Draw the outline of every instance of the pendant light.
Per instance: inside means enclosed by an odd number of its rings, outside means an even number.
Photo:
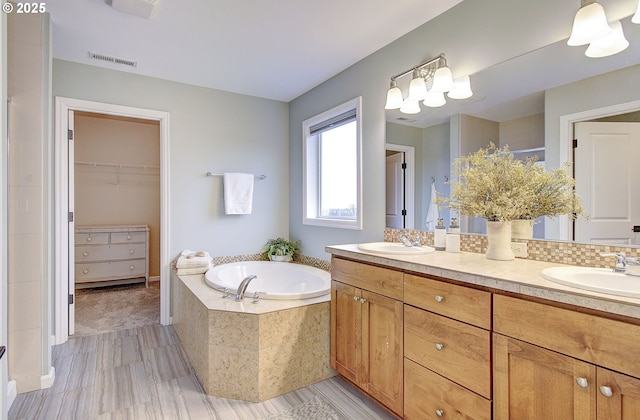
[[[595,1],[583,0],[582,6],[575,15],[571,35],[568,40],[567,44],[571,46],[576,46],[588,44],[595,40],[602,38],[610,34],[612,30],[609,26],[603,7]]]

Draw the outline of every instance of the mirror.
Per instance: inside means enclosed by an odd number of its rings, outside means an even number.
[[[640,95],[637,88],[620,80],[640,80],[640,25],[632,25],[627,17],[623,21],[625,34],[631,45],[626,51],[613,56],[597,59],[585,57],[582,50],[568,47],[563,40],[497,64],[471,75],[474,97],[460,101],[450,100],[441,108],[423,108],[420,114],[406,115],[397,110],[387,110],[387,155],[399,152],[413,158],[415,174],[413,178],[414,194],[411,220],[406,220],[405,228],[426,230],[426,218],[429,208],[432,182],[439,194],[448,195],[449,188],[446,180],[450,175],[450,164],[458,156],[465,155],[486,146],[490,140],[499,145],[509,144],[511,150],[525,157],[534,152],[549,168],[558,167],[562,161],[573,161],[570,144],[574,122],[597,120],[640,122]],[[568,221],[558,221],[554,219],[535,224],[534,238],[560,240],[573,239]],[[469,223],[466,233],[483,233],[483,223]],[[441,209],[441,215],[447,223],[450,219],[448,209]],[[585,95],[593,86],[604,93]],[[557,70],[550,74],[552,68]]]

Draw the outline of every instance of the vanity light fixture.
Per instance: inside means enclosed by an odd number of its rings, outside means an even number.
[[[596,0],[581,0],[581,7],[575,15],[571,34],[567,44],[570,46],[578,46],[588,44],[594,41],[609,35],[612,31],[608,23],[604,9]]]
[[[420,100],[427,107],[437,107],[446,104],[444,93],[448,92],[448,96],[453,99],[465,99],[472,96],[469,76],[462,76],[454,81],[450,70],[447,65],[445,56],[441,53],[438,57],[426,60],[410,69],[391,77],[390,87],[387,93],[387,100],[384,109],[400,109],[402,113],[414,114],[420,112]],[[409,86],[408,96],[404,99],[402,92],[397,84],[397,79],[412,73],[412,79]],[[431,81],[431,88],[426,87]]]
[[[610,24],[612,29],[612,33],[600,39],[591,42],[585,53],[586,56],[595,58],[600,57],[610,56],[622,51],[628,47],[629,43],[624,35],[620,21],[617,21]]]

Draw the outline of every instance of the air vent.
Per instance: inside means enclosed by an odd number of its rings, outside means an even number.
[[[403,117],[399,117],[395,119],[397,120],[409,123],[416,122],[416,120],[414,119]]]
[[[136,68],[137,66],[137,62],[129,60],[92,52],[90,50],[89,54],[90,58],[98,60],[106,61],[111,63],[124,65]]]

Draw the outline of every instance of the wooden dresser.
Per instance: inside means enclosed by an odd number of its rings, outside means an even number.
[[[110,226],[78,226],[75,230],[75,288],[84,288],[143,282],[148,286],[149,270],[149,229],[147,225],[114,225]]]

